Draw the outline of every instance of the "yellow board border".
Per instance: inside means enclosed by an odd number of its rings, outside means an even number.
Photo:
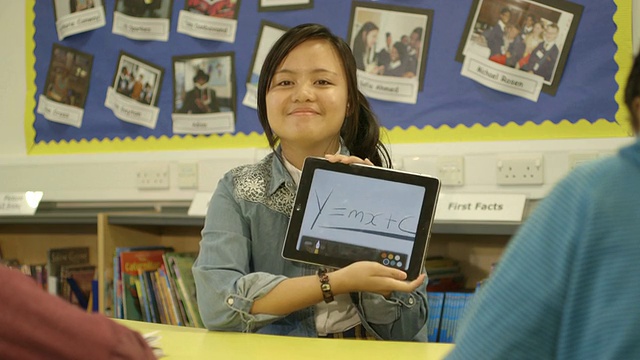
[[[619,68],[615,78],[618,88],[615,98],[619,108],[615,116],[615,122],[599,119],[593,123],[585,119],[572,123],[566,120],[555,123],[548,120],[540,124],[530,122],[520,125],[512,122],[503,126],[495,123],[485,127],[478,124],[468,127],[462,124],[455,127],[443,126],[436,128],[429,126],[423,128],[411,127],[407,129],[396,127],[386,131],[388,141],[392,144],[406,143],[533,140],[626,137],[632,133],[627,120],[629,115],[624,105],[624,87],[632,62],[632,31],[631,26],[632,0],[614,0],[617,7],[613,19],[618,28],[613,38],[619,49],[613,57]],[[147,151],[169,151],[259,147],[266,147],[267,143],[263,135],[258,133],[213,135],[164,136],[159,137],[114,139],[70,141],[35,142],[34,113],[36,102],[34,40],[35,0],[26,0],[26,40],[26,75],[27,91],[25,105],[25,135],[28,155],[128,152]]]

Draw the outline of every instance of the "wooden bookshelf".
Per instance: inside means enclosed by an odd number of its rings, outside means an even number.
[[[100,285],[99,310],[103,314],[112,300],[107,297],[106,289],[113,281],[113,257],[116,247],[158,245],[171,246],[177,251],[198,252],[204,218],[187,215],[187,206],[157,210],[151,207],[137,211],[127,210],[125,206],[117,209],[106,209],[63,211],[44,211],[32,216],[22,216],[0,217],[0,246],[5,258],[16,258],[22,263],[46,263],[47,249],[59,247],[88,246],[90,250],[90,262],[96,266]],[[473,288],[478,281],[487,277],[493,264],[497,262],[512,235],[516,232],[522,222],[448,222],[436,221],[432,229],[432,236],[428,250],[428,256],[445,256],[458,260],[466,279],[466,287]],[[526,205],[525,219],[535,203]]]
[[[107,285],[113,283],[113,259],[116,247],[145,246],[156,245],[171,246],[178,252],[195,252],[199,250],[200,233],[204,220],[188,217],[185,210],[185,214],[145,213],[99,213],[97,219],[98,268],[98,279],[100,284],[99,303],[99,311],[104,314],[108,305],[113,301],[107,297],[106,291]]]
[[[97,265],[97,223],[95,214],[88,212],[79,213],[75,212],[52,213],[45,212],[31,216],[10,216],[0,217],[0,247],[4,259],[16,259],[22,264],[46,264],[47,260],[48,250],[52,248],[79,247],[88,247],[90,254],[90,264]]]

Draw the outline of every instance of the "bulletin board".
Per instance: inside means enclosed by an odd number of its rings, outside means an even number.
[[[107,25],[58,40],[53,1],[26,0],[26,71],[27,93],[25,115],[25,135],[28,155],[167,150],[186,150],[261,147],[267,147],[255,109],[242,104],[261,22],[267,21],[286,28],[307,22],[322,23],[347,40],[352,12],[352,2],[341,0],[314,0],[309,6],[263,10],[258,4],[262,1],[236,0],[237,31],[233,42],[209,40],[192,37],[176,31],[179,14],[187,0],[171,0],[170,30],[167,41],[136,40],[112,33],[112,25],[116,0],[102,0]],[[575,0],[570,2],[583,6],[583,10],[556,94],[541,93],[537,102],[496,91],[460,75],[462,63],[456,60],[456,54],[475,0],[457,0],[453,7],[450,0],[378,0],[371,3],[429,10],[430,34],[423,44],[428,50],[420,91],[415,104],[369,99],[392,144],[414,143],[624,137],[630,135],[627,113],[623,106],[623,90],[632,59],[631,0]],[[173,91],[172,57],[199,54],[232,54],[234,86],[233,104],[235,123],[233,132],[217,134],[176,134],[172,131]],[[82,126],[76,127],[49,121],[36,111],[38,100],[43,93],[54,45],[73,49],[93,57]],[[122,51],[152,63],[164,71],[157,95],[158,119],[153,128],[120,121],[105,104],[107,89],[112,86]]]

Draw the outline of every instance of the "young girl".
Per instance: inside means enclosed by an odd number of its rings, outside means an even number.
[[[315,274],[319,267],[285,260],[280,255],[304,159],[309,156],[322,156],[334,162],[353,163],[357,162],[380,166],[390,164],[388,152],[379,140],[379,125],[365,97],[357,88],[355,60],[347,44],[321,25],[305,24],[290,29],[274,45],[263,64],[258,87],[258,114],[267,138],[274,151],[257,164],[242,166],[229,171],[219,183],[211,200],[203,231],[199,256],[193,268],[197,289],[199,310],[205,325],[211,330],[240,331],[311,337],[347,337],[426,341],[427,302],[426,297],[426,275],[422,275],[409,283],[404,272],[372,262],[359,262],[332,272]],[[320,280],[323,276],[332,289],[323,293]]]
[[[372,22],[369,21],[364,23],[356,35],[353,41],[353,55],[355,59],[357,69],[365,71],[369,73],[377,73],[384,67],[379,67],[377,63],[377,55],[375,47],[379,30],[378,26]]]

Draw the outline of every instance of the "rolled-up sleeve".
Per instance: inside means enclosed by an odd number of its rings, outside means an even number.
[[[362,318],[366,321],[366,326],[382,339],[389,340],[410,340],[427,342],[427,332],[426,330],[428,313],[427,296],[426,289],[427,281],[425,278],[425,282],[419,286],[416,290],[410,293],[398,292],[393,292],[388,299],[379,294],[371,293],[358,293],[354,301],[357,305]]]
[[[233,198],[231,174],[227,174],[219,183],[211,200],[203,229],[199,255],[193,267],[193,273],[196,285],[198,308],[205,327],[211,330],[252,332],[282,317],[262,314],[252,315],[250,311],[254,301],[270,291],[287,277],[261,272],[251,272],[251,239],[249,222],[242,216],[241,205]]]

